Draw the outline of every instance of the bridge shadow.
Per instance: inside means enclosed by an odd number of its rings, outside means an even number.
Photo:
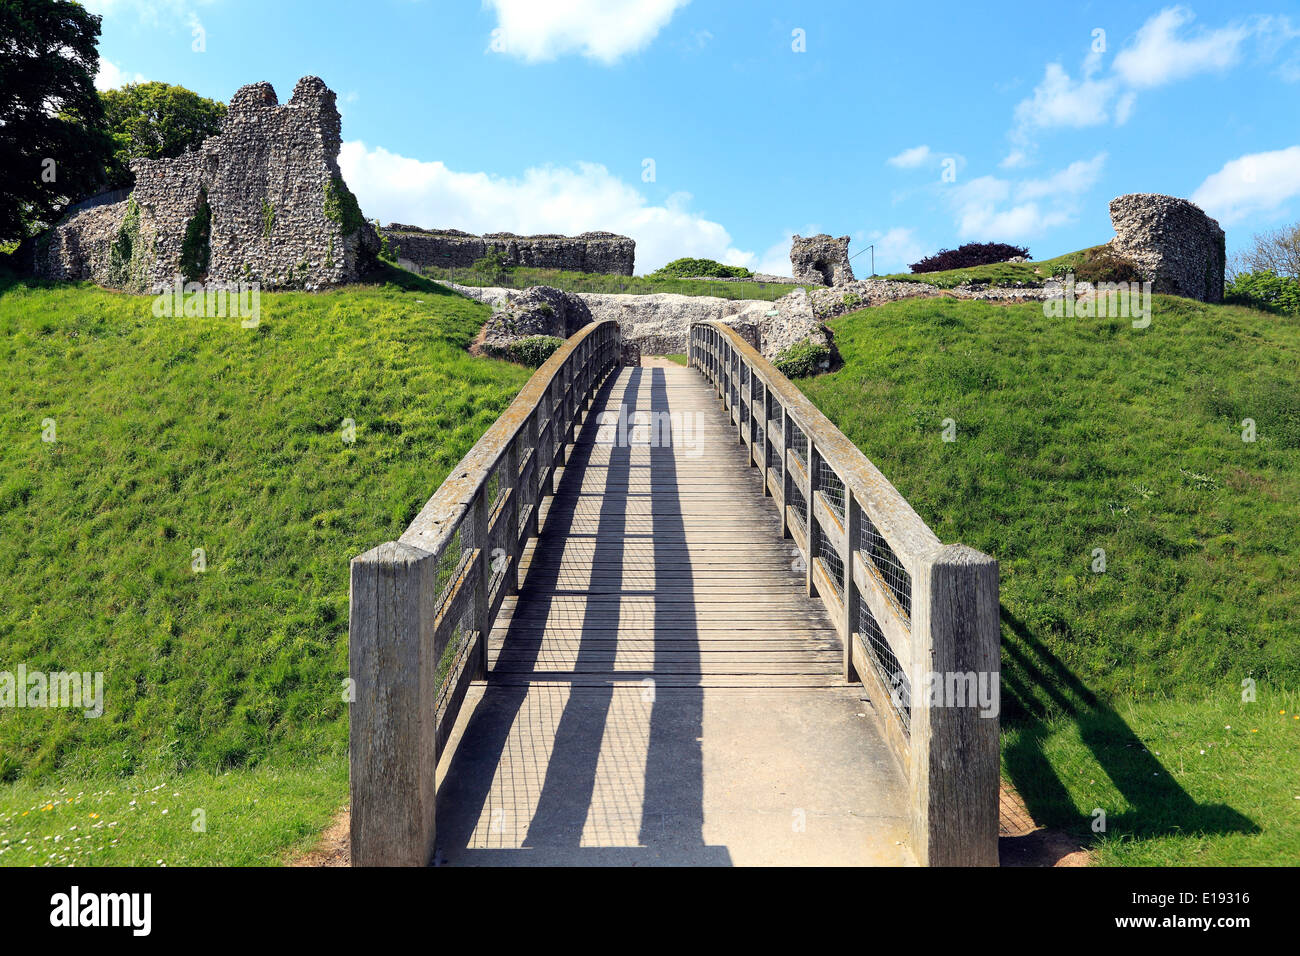
[[[693,600],[669,601],[657,586],[656,568],[672,562],[684,582],[690,580],[685,530],[680,510],[651,508],[649,520],[628,516],[632,500],[676,499],[678,488],[672,448],[650,447],[648,463],[627,444],[597,442],[596,430],[615,388],[616,374],[601,386],[580,431],[537,544],[537,550],[483,693],[465,725],[438,793],[438,856],[453,864],[554,865],[728,865],[726,849],[703,844],[702,690],[698,681],[699,649]],[[630,403],[646,378],[651,384],[651,411],[668,411],[666,380],[661,370],[629,368],[626,396]],[[603,474],[601,506],[595,513],[583,507],[583,483]],[[621,598],[652,596],[652,614],[625,611]],[[590,568],[562,560],[565,547],[590,551]],[[675,668],[671,687],[660,687],[658,677]],[[620,649],[619,630],[636,636]],[[608,449],[607,463],[596,452]]]
[[[1143,839],[1175,834],[1259,833],[1258,825],[1228,805],[1198,803],[1176,781],[1118,712],[1103,702],[1013,614],[1003,606],[1003,656],[1002,681],[1004,718],[1015,732],[1003,753],[1004,769],[1037,824],[1063,829],[1085,844],[1102,836],[1092,832],[1094,806],[1077,809],[1069,791],[1043,752],[1051,717],[1067,716],[1076,724],[1082,741],[1127,804],[1126,810],[1106,806],[1106,836]],[[1032,837],[1003,837],[1003,853],[1016,853],[1016,841],[1030,841]]]

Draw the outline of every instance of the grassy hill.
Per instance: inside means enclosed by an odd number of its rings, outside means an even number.
[[[490,310],[395,269],[386,283],[323,293],[264,293],[259,327],[243,329],[238,318],[154,318],[150,299],[79,286],[0,280],[0,568],[5,594],[0,610],[1,669],[103,671],[106,712],[96,720],[66,710],[0,709],[0,835],[18,844],[15,831],[98,794],[100,821],[145,788],[182,778],[185,801],[173,804],[177,860],[271,860],[289,842],[313,831],[345,800],[348,559],[399,532],[527,379],[531,370],[465,353]],[[222,808],[248,802],[260,792],[276,818],[240,826],[238,840],[190,842],[189,807],[206,805],[219,827]],[[97,862],[152,862],[159,830],[122,837]],[[55,422],[55,442],[41,440],[46,418]],[[344,441],[344,419],[355,421],[355,442]],[[198,548],[206,554],[206,571],[192,570]],[[31,863],[11,851],[0,862]]]
[[[973,284],[1012,287],[1041,287],[1046,279],[1075,270],[1097,246],[1039,261],[1031,261],[1023,263],[998,263],[961,269],[939,271],[927,273],[902,273],[886,275],[879,278],[890,280],[926,283],[946,289],[969,283]]]
[[[453,282],[469,286],[496,286],[521,289],[537,285],[544,285],[570,292],[641,294],[666,293],[734,299],[752,299],[774,301],[794,290],[797,285],[743,281],[711,281],[702,279],[654,278],[647,276],[627,276],[534,268],[518,266],[495,273],[487,273],[474,268],[425,268],[424,273],[437,281]]]
[[[808,395],[876,463],[944,540],[967,542],[1001,562],[1005,770],[1040,821],[1065,827],[1100,847],[1103,862],[1293,862],[1300,854],[1300,718],[1300,533],[1300,324],[1261,312],[1156,296],[1150,328],[1134,329],[1128,319],[1048,319],[1035,304],[1006,306],[946,299],[908,300],[851,314],[831,324],[844,367],[800,384]],[[1104,840],[1091,831],[1092,812],[1101,807],[1111,820]],[[1242,681],[1256,681],[1257,701],[1242,702]],[[956,421],[956,442],[942,441],[942,421]],[[1256,422],[1257,441],[1242,441],[1245,418]],[[1105,549],[1105,573],[1094,573],[1095,549]]]

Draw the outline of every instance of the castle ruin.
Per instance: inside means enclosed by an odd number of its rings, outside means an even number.
[[[1225,264],[1225,233],[1218,223],[1190,201],[1165,195],[1138,193],[1117,197],[1109,203],[1109,212],[1117,236],[1110,244],[1112,251],[1134,263],[1156,293],[1166,293],[1214,303],[1223,301]]]
[[[794,236],[790,254],[793,276],[799,283],[835,286],[854,281],[854,276],[847,252],[850,239],[847,235],[835,239],[825,233],[810,237]]]
[[[466,268],[493,251],[500,253],[504,265],[631,276],[634,268],[635,243],[633,239],[607,232],[585,232],[575,237],[550,234],[530,236],[520,236],[507,232],[477,236],[454,229],[428,230],[405,224],[391,223],[380,230],[400,259],[409,261],[418,268]]]
[[[204,141],[200,148],[173,159],[133,160],[135,185],[127,199],[80,209],[32,243],[32,269],[40,278],[90,281],[131,292],[148,292],[171,284],[178,275],[187,281],[258,282],[265,288],[287,287],[313,289],[354,281],[369,268],[379,247],[379,239],[344,182],[337,161],[341,140],[341,120],[334,93],[316,76],[300,78],[289,102],[281,106],[269,82],[244,85],[231,99],[221,133]]]

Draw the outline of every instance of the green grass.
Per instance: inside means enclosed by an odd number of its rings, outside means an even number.
[[[676,353],[663,356],[665,358],[677,364],[685,366],[689,366],[689,356],[685,354],[679,354]]]
[[[304,768],[345,755],[348,562],[351,557],[399,534],[451,468],[515,395],[531,370],[465,353],[490,310],[426,281],[392,269],[387,283],[323,293],[263,294],[260,327],[244,330],[238,318],[154,318],[151,300],[87,287],[0,280],[0,573],[7,584],[0,614],[1,669],[103,671],[106,712],[96,720],[65,710],[0,709],[0,781],[23,788],[91,787],[76,781],[132,781],[262,767]],[[0,807],[12,810],[35,790],[0,790]],[[55,419],[57,442],[42,442],[42,420]],[[191,570],[196,547],[206,551],[206,572]],[[344,441],[344,419],[355,421],[355,442]]]
[[[0,789],[0,865],[99,866],[261,866],[282,864],[311,847],[347,799],[348,773],[346,758],[331,757],[287,768],[268,764],[220,773],[193,771],[180,775],[141,774],[126,778],[95,778],[43,784],[22,782]]]
[[[1092,849],[1100,865],[1179,866],[1294,865],[1300,854],[1300,694],[1263,689],[1254,703],[1242,703],[1239,692],[1229,688],[1214,696],[1183,701],[1157,699],[1084,709],[1077,716],[1040,723],[1020,722],[1007,728],[1003,741],[1004,771],[1016,784],[1036,820],[1063,829]],[[1092,831],[1095,809],[1105,811],[1105,833]]]
[[[736,299],[776,300],[796,289],[796,285],[750,282],[722,282],[641,276],[628,276],[520,267],[514,267],[493,276],[473,269],[447,269],[430,267],[424,270],[425,274],[436,281],[448,281],[470,286],[497,286],[509,288],[525,288],[537,285],[544,285],[570,292],[643,294],[666,293]]]
[[[1201,761],[1165,766],[1187,798],[1174,800],[1160,770],[1134,772],[1117,751],[1176,732],[1194,741],[1225,725],[1239,726],[1242,679],[1256,680],[1261,697],[1292,713],[1300,669],[1300,407],[1300,322],[1248,309],[1156,296],[1151,327],[1133,330],[1128,319],[1047,319],[1040,305],[1002,305],[946,299],[906,300],[855,313],[831,323],[843,368],[802,382],[800,387],[877,464],[943,540],[963,542],[998,557],[1001,569],[1005,758],[1008,774],[1041,822],[1073,828],[1083,805],[1121,793],[1133,808],[1101,847],[1106,862],[1195,862],[1211,851],[1220,862],[1283,861],[1280,850],[1300,851],[1300,801],[1294,801],[1295,751],[1300,720],[1269,732],[1263,724],[1270,705],[1255,704],[1260,736],[1234,751],[1259,757],[1250,775],[1239,765]],[[1079,788],[1074,770],[1088,754],[1112,776],[1111,796]],[[1190,811],[1188,801],[1226,804],[1234,815]],[[1244,418],[1256,421],[1257,442],[1242,442]],[[1092,572],[1096,548],[1106,550],[1106,573]],[[942,441],[943,421],[956,421],[956,442]],[[1035,743],[1036,760],[1022,759],[1027,740]],[[1228,818],[1259,833],[1231,830]],[[1269,805],[1283,789],[1289,804]]]
[[[1032,261],[1024,263],[1000,263],[955,270],[951,270],[928,273],[901,273],[882,276],[881,279],[926,283],[945,289],[949,289],[966,283],[999,286],[1041,287],[1046,279],[1075,270],[1091,249],[1085,249],[1041,261]]]

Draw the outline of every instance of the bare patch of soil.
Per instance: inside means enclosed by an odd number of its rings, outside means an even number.
[[[1003,781],[1001,785],[1000,806],[999,847],[1000,865],[1008,867],[1078,867],[1091,865],[1091,854],[1074,839],[1064,833],[1039,826],[1031,817],[1021,797],[1010,784]]]
[[[295,867],[347,867],[351,865],[350,852],[350,813],[348,808],[344,808],[321,836],[319,843],[309,851],[290,861],[289,865]]]

